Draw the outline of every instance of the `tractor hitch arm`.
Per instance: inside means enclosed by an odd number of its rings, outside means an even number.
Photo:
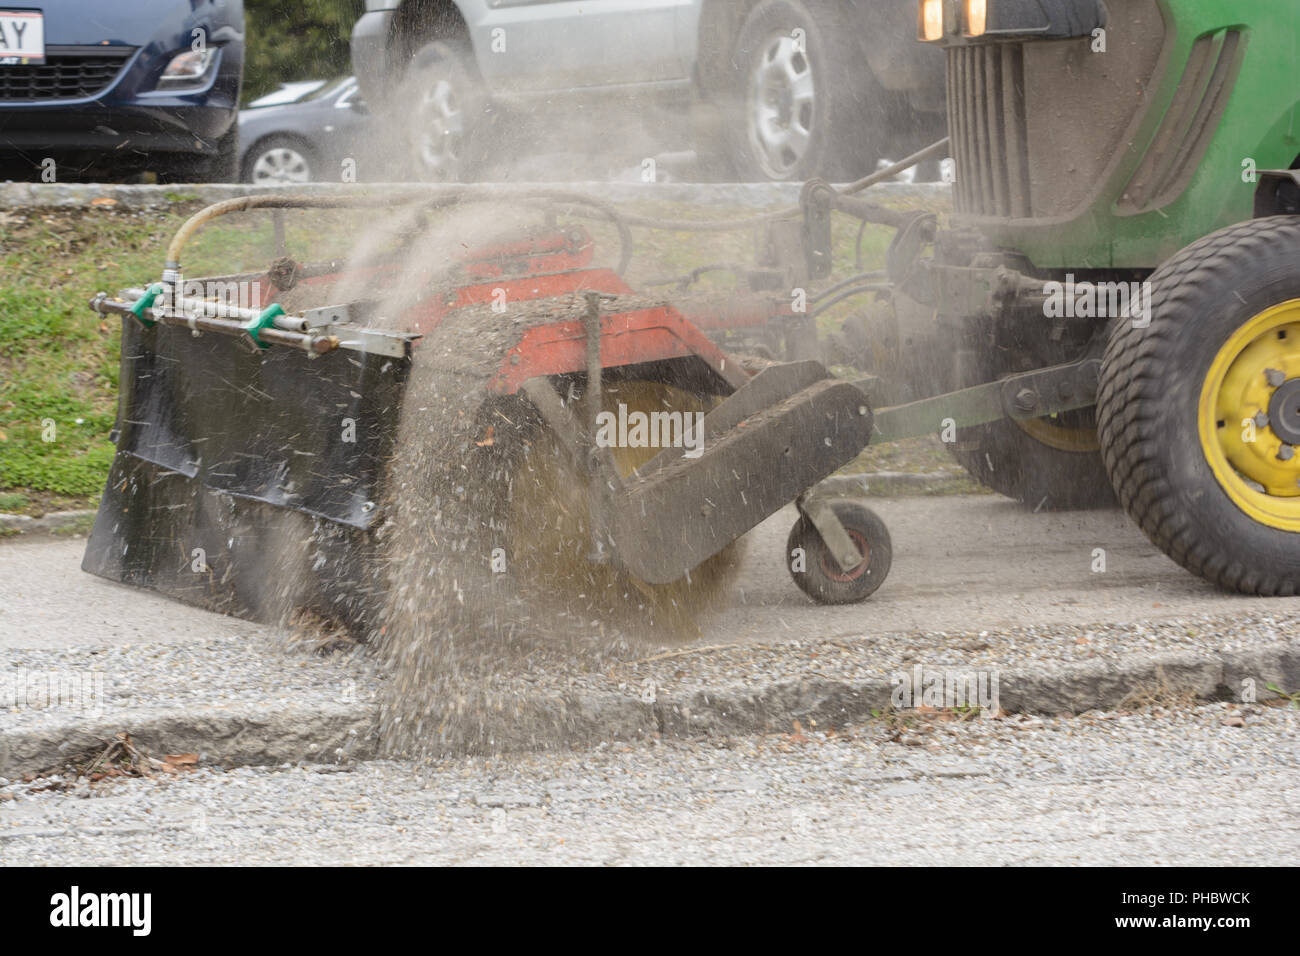
[[[949,419],[956,428],[970,427],[1006,418],[1024,420],[1090,407],[1096,404],[1100,358],[1086,358],[1077,361],[1009,376],[999,380],[900,405],[881,408],[876,411],[874,441],[885,442],[940,433]]]

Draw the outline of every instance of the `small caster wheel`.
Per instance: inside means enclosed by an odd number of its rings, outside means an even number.
[[[788,536],[786,560],[795,584],[815,601],[822,604],[844,604],[862,601],[876,591],[888,575],[892,560],[892,543],[885,524],[874,512],[855,501],[839,500],[831,503],[832,508],[863,556],[860,564],[845,573],[837,563],[814,526],[806,516],[801,516]]]

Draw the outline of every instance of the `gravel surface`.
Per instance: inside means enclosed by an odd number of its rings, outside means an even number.
[[[0,862],[8,864],[202,864],[561,863],[584,864],[776,863],[973,864],[1286,864],[1300,851],[1300,712],[1282,709],[1221,704],[1130,714],[1095,713],[1076,718],[943,719],[938,714],[876,721],[828,734],[821,728],[792,728],[790,733],[706,741],[656,741],[570,753],[443,761],[427,767],[398,762],[368,762],[349,772],[308,766],[224,771],[205,769],[150,778],[0,783]]]
[[[743,701],[745,693],[886,680],[911,663],[1046,674],[1048,679],[1087,668],[1122,676],[1139,660],[1268,651],[1295,668],[1300,602],[1248,600],[1214,591],[1165,560],[1116,514],[1029,516],[988,498],[893,500],[876,505],[893,530],[897,557],[892,578],[868,605],[848,609],[812,607],[786,581],[778,557],[789,515],[758,528],[736,594],[693,643],[623,647],[600,671],[537,667],[516,685],[505,679],[495,689],[547,698],[584,692],[627,702],[646,738],[559,751],[443,760],[431,765],[387,761],[315,766],[221,770],[205,754],[194,772],[71,783],[58,777],[0,784],[0,863],[784,862],[967,863],[1277,863],[1293,859],[1300,842],[1298,712],[1244,704],[1189,705],[1179,685],[1131,687],[1162,702],[1165,712],[956,721],[913,711],[864,723],[788,720],[774,732],[655,738],[650,709],[701,695]],[[378,687],[369,653],[345,649],[321,657],[263,627],[202,612],[79,573],[79,541],[0,543],[0,664],[3,675],[104,675],[98,711],[72,721],[114,730],[165,713],[279,714],[294,709],[348,717],[332,725],[335,740],[353,735],[364,755],[364,714]],[[0,714],[5,729],[40,734],[67,724],[69,712],[23,704]],[[275,750],[235,723],[222,728],[247,763]],[[1106,548],[1110,571],[1090,572],[1092,547]],[[803,713],[800,689],[775,713]],[[308,723],[298,725],[302,753],[311,751]]]
[[[1023,669],[1061,670],[1083,662],[1120,667],[1143,655],[1172,654],[1185,651],[1219,654],[1273,647],[1300,650],[1300,613],[1272,614],[1262,609],[1247,615],[1207,614],[1123,624],[1042,625],[979,630],[919,631],[798,638],[754,644],[709,644],[699,648],[685,647],[621,664],[611,672],[623,682],[653,682],[658,689],[687,691],[703,687],[816,679],[847,680],[888,679],[918,663],[934,668]],[[608,685],[609,673],[592,677]]]
[[[817,607],[791,585],[778,557],[792,514],[777,515],[754,531],[735,591],[694,641],[669,646],[629,642],[596,659],[564,660],[558,652],[537,653],[523,674],[498,675],[491,692],[504,708],[446,745],[449,751],[484,751],[640,738],[659,730],[681,736],[779,728],[792,716],[852,721],[880,706],[881,687],[912,668],[998,671],[1004,705],[1056,713],[1119,704],[1129,693],[1151,691],[1157,662],[1198,661],[1195,674],[1167,667],[1171,692],[1192,690],[1202,697],[1239,696],[1249,678],[1262,699],[1269,682],[1300,690],[1300,599],[1259,600],[1217,592],[1163,557],[1118,512],[1031,515],[992,497],[876,501],[895,538],[895,567],[881,591],[861,607]],[[164,721],[166,733],[154,744],[211,753],[234,763],[265,759],[300,759],[296,744],[276,749],[277,735],[311,741],[313,713],[357,744],[348,754],[370,754],[365,722],[380,689],[370,652],[342,651],[322,657],[286,644],[272,629],[198,610],[79,572],[82,542],[47,539],[0,543],[0,728],[14,734],[11,767],[31,768],[75,729],[77,752],[122,729],[136,733]],[[81,682],[82,697],[60,707],[41,707],[40,690],[50,673]],[[260,727],[268,748],[242,748],[244,715]],[[178,712],[225,720],[220,730],[187,729]],[[1091,571],[1094,547],[1107,551],[1107,571]],[[4,734],[0,734],[0,768],[6,766]]]

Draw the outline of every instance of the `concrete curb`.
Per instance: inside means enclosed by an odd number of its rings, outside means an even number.
[[[512,712],[447,735],[442,748],[446,756],[593,746],[600,743],[661,736],[682,738],[790,731],[796,719],[805,727],[841,727],[890,708],[893,685],[884,680],[852,681],[813,676],[802,680],[696,689],[645,701],[636,690],[538,696],[517,702]],[[233,710],[206,707],[119,713],[111,722],[71,719],[0,734],[0,776],[11,778],[55,771],[97,755],[118,732],[128,731],[137,745],[150,754],[198,753],[202,764],[225,767],[293,763],[347,763],[382,756],[376,736],[377,707],[365,702],[307,707]],[[1265,686],[1300,687],[1300,641],[1247,650],[1215,653],[1192,651],[1137,656],[1121,665],[1093,662],[1061,667],[997,668],[1001,709],[1014,712],[1070,714],[1117,708],[1136,691],[1163,687],[1204,700],[1239,699],[1245,681],[1251,680],[1260,701],[1276,697]],[[517,733],[520,726],[531,728],[525,737]]]
[[[11,779],[27,774],[43,774],[74,766],[82,767],[101,753],[120,731],[129,733],[135,746],[155,757],[179,753],[197,753],[201,764],[225,767],[307,762],[330,763],[369,759],[375,756],[374,709],[358,704],[306,708],[284,708],[276,711],[249,709],[242,712],[214,708],[174,709],[133,715],[128,709],[109,721],[70,719],[41,726],[0,733],[0,775]]]
[[[33,518],[26,515],[0,513],[0,535],[6,534],[31,535],[52,534],[74,528],[80,524],[92,521],[96,513],[94,510],[73,510],[70,511],[51,512],[38,518]]]
[[[403,192],[432,198],[460,192],[502,199],[540,189],[575,192],[610,201],[654,201],[757,208],[797,204],[801,185],[793,183],[615,183],[593,182],[565,183],[497,183],[462,186],[407,184],[358,184],[320,183],[297,186],[258,186],[235,184],[156,185],[0,183],[0,209],[102,207],[120,209],[141,209],[167,206],[177,202],[195,201],[207,204],[249,195],[296,195],[335,196],[352,192]],[[874,197],[887,200],[944,199],[951,197],[951,186],[943,183],[886,183],[870,188]]]
[[[1253,681],[1259,701],[1278,697],[1264,686],[1270,683],[1283,688],[1300,685],[1300,644],[1285,644],[1252,650],[1214,654],[1188,651],[1138,657],[1120,666],[1092,662],[1059,668],[998,668],[1001,708],[1008,711],[1067,715],[1118,708],[1136,690],[1161,686],[1205,700],[1238,699],[1246,679]],[[757,688],[699,690],[684,698],[657,701],[657,709],[662,715],[662,733],[673,736],[789,731],[796,718],[805,726],[841,726],[890,708],[893,685],[883,680],[857,682],[820,679],[779,683]]]

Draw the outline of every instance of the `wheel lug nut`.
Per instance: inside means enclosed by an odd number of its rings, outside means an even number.
[[[1261,411],[1255,415],[1253,420],[1255,425],[1259,428],[1263,428],[1267,426],[1269,422],[1269,418],[1265,412]]]
[[[1280,387],[1285,381],[1285,374],[1281,371],[1273,369],[1266,369],[1264,373],[1267,383],[1272,387]]]
[[[1294,457],[1295,451],[1294,447],[1288,444],[1282,444],[1277,454],[1278,460],[1285,461],[1289,461]]]

